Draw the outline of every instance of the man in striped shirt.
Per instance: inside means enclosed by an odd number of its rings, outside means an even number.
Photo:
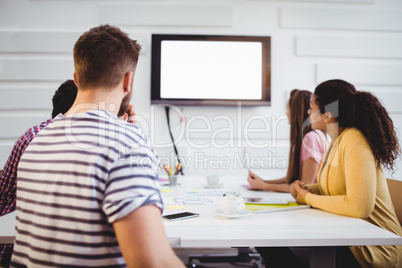
[[[29,129],[17,140],[5,165],[0,175],[0,216],[3,216],[14,211],[15,211],[16,199],[16,187],[17,169],[20,159],[26,148],[35,136],[45,127],[51,122],[52,119],[49,119],[40,124]],[[59,86],[52,99],[53,106],[52,117],[53,118],[60,113],[63,114],[69,110],[75,100],[77,92],[77,88],[73,80],[67,80]],[[7,245],[3,244],[0,247],[0,266],[8,266],[10,261],[12,250],[12,244]]]
[[[29,145],[21,159],[18,171],[16,222],[16,237],[12,259],[12,267],[184,267],[169,245],[161,219],[162,201],[159,190],[158,175],[158,159],[149,141],[137,127],[121,120],[117,116],[119,110],[126,110],[132,94],[134,73],[139,55],[140,46],[119,29],[108,25],[101,25],[86,32],[79,38],[74,47],[75,81],[78,86],[77,98],[72,107],[64,116],[57,116]]]

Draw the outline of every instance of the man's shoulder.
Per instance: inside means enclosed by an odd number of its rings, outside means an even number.
[[[151,150],[151,156],[154,152],[151,144],[149,139],[141,128],[131,123],[127,122],[108,112],[101,110],[95,110],[86,114],[81,118],[89,119],[97,122],[99,128],[106,130],[110,133],[115,133],[108,137],[112,142],[116,142],[123,146],[118,146],[119,150],[122,150],[126,152],[129,150],[141,151],[141,149],[146,149],[146,151]]]
[[[44,128],[49,124],[51,123],[52,119],[47,119],[49,120],[44,121],[38,125],[34,126],[29,129],[18,139],[17,143],[29,142]]]
[[[120,134],[127,136],[127,138],[136,140],[137,143],[140,143],[148,141],[148,139],[146,135],[142,129],[132,123],[124,121],[119,118],[108,113],[105,113],[104,119],[113,124],[117,127],[116,129],[119,133]]]

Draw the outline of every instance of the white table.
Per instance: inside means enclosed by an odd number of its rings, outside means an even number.
[[[360,219],[337,215],[314,209],[307,209],[259,214],[251,214],[241,218],[229,219],[214,215],[213,211],[219,208],[219,201],[204,205],[185,205],[185,211],[200,213],[200,217],[174,222],[165,222],[165,227],[170,238],[174,246],[193,248],[259,247],[307,247],[311,248],[310,262],[312,267],[335,267],[335,246],[377,245],[402,245],[402,238],[394,234]],[[193,192],[201,194],[207,191],[203,188],[205,177],[182,177],[180,187],[170,189],[175,192],[168,193],[164,192],[169,187],[162,187],[163,197],[168,207],[173,197],[191,196]],[[241,185],[247,183],[245,178],[223,177],[222,189],[215,190],[217,194],[227,191],[239,191],[243,196],[258,197],[268,196],[273,197],[280,197],[294,202],[291,194],[255,191],[246,191]],[[168,214],[183,211],[179,209],[165,209],[164,214]],[[174,232],[178,235],[175,239],[170,235]]]
[[[213,211],[219,208],[219,195],[228,191],[238,191],[244,196],[262,197],[267,196],[285,198],[290,201],[295,201],[289,194],[257,191],[246,191],[241,185],[246,183],[245,178],[222,177],[223,184],[221,189],[204,189],[205,177],[183,177],[180,181],[180,187],[162,187],[162,195],[165,202],[164,214],[170,214],[178,212],[188,211],[200,213],[200,217],[174,222],[164,222],[165,227],[169,241],[173,247],[204,248],[253,247],[311,247],[310,267],[334,267],[335,253],[334,247],[339,246],[374,245],[402,245],[402,238],[394,234],[360,219],[336,215],[313,209],[308,209],[260,214],[251,214],[241,218],[229,219],[214,215]],[[0,243],[12,243],[14,239],[15,212],[0,218]],[[172,200],[177,197],[200,196],[213,202],[202,205],[185,205],[184,210],[178,208]]]
[[[15,229],[14,231],[15,223],[15,212],[8,214],[1,217],[0,218],[0,244],[10,244],[14,242],[14,237]]]

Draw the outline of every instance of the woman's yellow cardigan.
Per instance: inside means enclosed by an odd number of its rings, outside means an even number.
[[[377,168],[377,164],[372,151],[364,135],[357,128],[346,128],[332,144],[319,170],[318,177],[318,184],[309,185],[310,193],[306,194],[306,203],[315,208],[321,209],[329,212],[341,215],[361,218],[371,223],[396,234],[402,237],[402,230],[391,201],[385,176],[381,168]],[[402,246],[354,246],[350,248],[355,257],[363,267],[402,267]]]

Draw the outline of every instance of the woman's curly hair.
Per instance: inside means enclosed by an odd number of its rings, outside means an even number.
[[[357,91],[353,85],[343,80],[329,80],[318,85],[315,90],[315,103],[319,106],[321,114],[330,111],[338,122],[339,126],[345,127],[355,127],[363,133],[367,140],[373,152],[375,158],[379,167],[382,166],[390,170],[394,170],[393,168],[396,160],[401,151],[399,143],[393,123],[388,113],[377,98],[372,93],[361,91]],[[336,103],[337,101],[337,105],[330,105]]]

